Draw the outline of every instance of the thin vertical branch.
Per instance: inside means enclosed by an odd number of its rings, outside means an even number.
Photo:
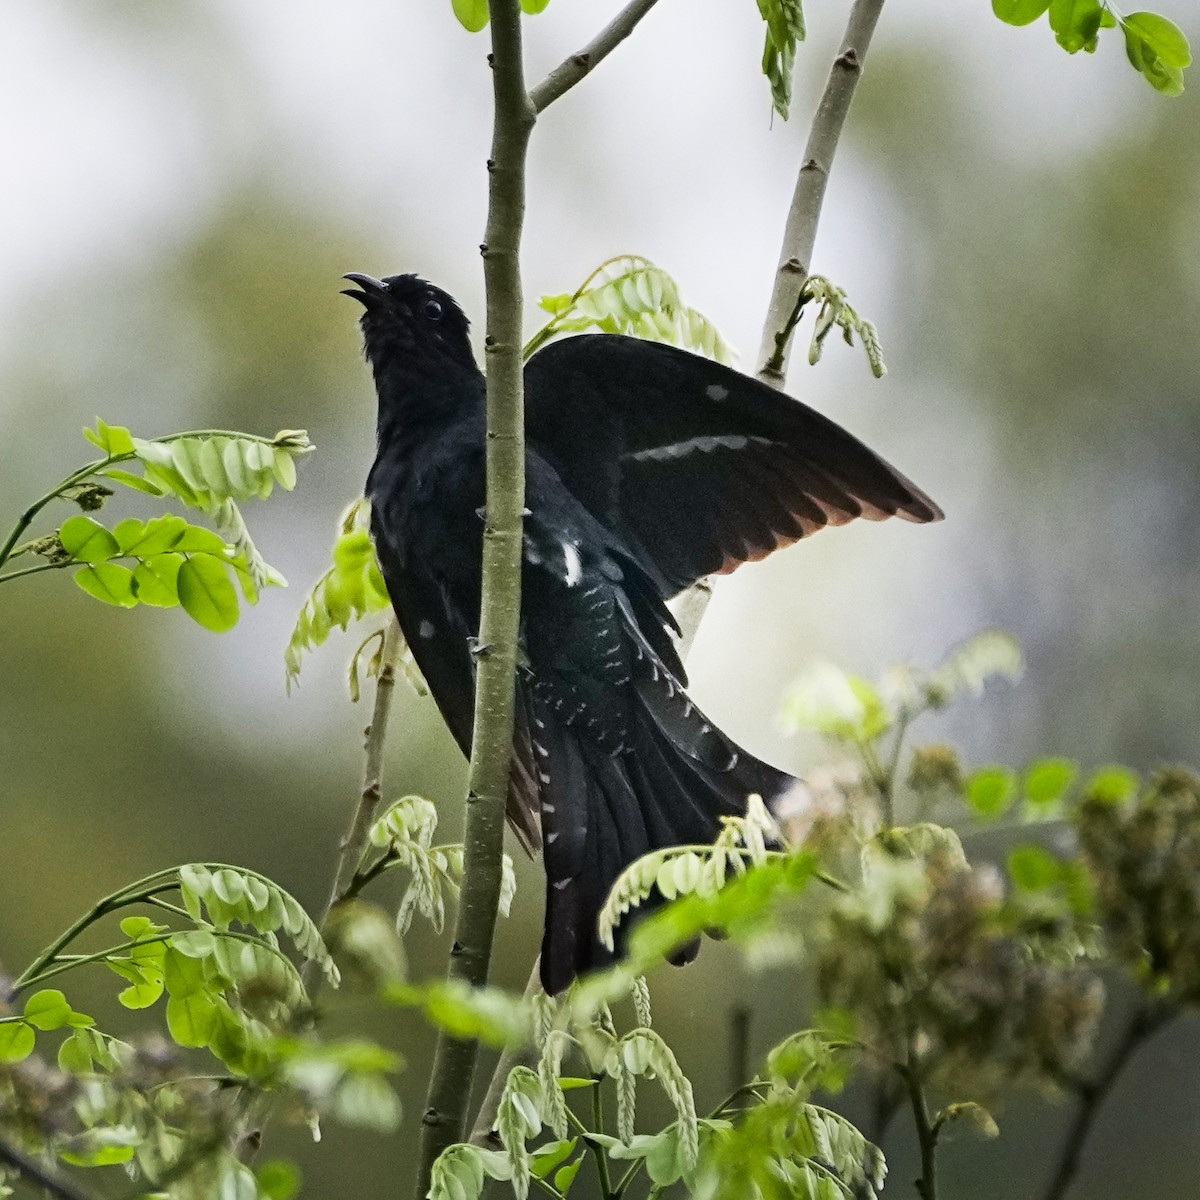
[[[632,0],[583,48],[566,59],[529,92],[529,100],[535,115],[539,114],[583,80],[605,58],[632,33],[641,20],[656,4],[658,0]],[[493,1139],[493,1126],[507,1077],[514,1066],[534,1061],[527,1047],[520,1051],[507,1051],[502,1054],[496,1065],[485,1096],[472,1127],[470,1139],[476,1145],[489,1145]],[[525,993],[528,999],[540,989],[539,959],[535,959]],[[525,347],[522,357],[527,358],[533,347]]]
[[[918,1140],[921,1165],[921,1176],[916,1182],[916,1188],[921,1200],[937,1200],[936,1149],[940,1126],[931,1118],[915,1053],[910,1049],[907,1063],[896,1065],[908,1094]]]
[[[758,356],[759,378],[778,388],[785,381],[790,345],[789,321],[810,271],[820,214],[836,150],[884,0],[855,0],[843,39],[812,122],[786,223],[780,256]]]
[[[1120,1074],[1136,1050],[1173,1018],[1176,1012],[1172,1005],[1144,1003],[1137,1010],[1098,1077],[1094,1081],[1081,1084],[1078,1088],[1080,1103],[1064,1142],[1057,1169],[1044,1194],[1044,1200],[1061,1200],[1067,1193],[1078,1171],[1081,1158],[1094,1122]]]
[[[475,1119],[469,1140],[474,1144],[485,1148],[498,1149],[500,1144],[494,1130],[500,1103],[508,1077],[513,1068],[519,1065],[533,1066],[537,1060],[537,1052],[530,1047],[526,1046],[503,1050],[498,1060],[482,1103]],[[530,976],[524,992],[524,998],[527,1002],[540,991],[540,955],[535,957]]]
[[[490,0],[494,120],[489,176],[489,209],[483,251],[487,306],[485,346],[487,364],[486,516],[483,540],[483,571],[474,722],[466,804],[464,879],[447,977],[481,987],[487,979],[501,885],[504,817],[511,758],[524,496],[524,432],[521,346],[522,294],[518,255],[524,216],[526,152],[536,115],[524,84],[519,0]],[[453,1038],[444,1032],[439,1035],[423,1121],[417,1197],[427,1194],[433,1162],[447,1146],[463,1138],[478,1051],[476,1041]]]
[[[812,123],[787,218],[777,270],[763,329],[758,359],[758,378],[777,389],[784,385],[800,293],[809,275],[823,201],[834,158],[853,96],[863,69],[863,64],[884,0],[855,0],[838,54],[834,60]],[[704,579],[688,590],[681,605],[686,649],[690,649],[711,597],[711,585]]]
[[[395,677],[402,644],[398,622],[392,615],[383,631],[378,672],[371,719],[365,733],[362,787],[351,825],[339,847],[339,857],[334,886],[322,920],[322,924],[336,904],[349,895],[367,847],[370,828],[377,814],[382,798],[383,755],[395,686]]]

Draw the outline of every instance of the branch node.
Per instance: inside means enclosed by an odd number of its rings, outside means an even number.
[[[788,258],[782,265],[780,269],[785,272],[795,274],[806,275],[805,265],[799,259],[793,256]]]
[[[835,61],[835,66],[845,70],[857,73],[861,71],[861,61],[857,50],[853,47],[849,47],[843,53],[839,55]]]

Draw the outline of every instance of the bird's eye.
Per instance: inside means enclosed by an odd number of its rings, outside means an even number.
[[[436,321],[442,316],[443,310],[442,305],[435,299],[428,299],[423,306],[423,313],[426,318],[432,321]]]

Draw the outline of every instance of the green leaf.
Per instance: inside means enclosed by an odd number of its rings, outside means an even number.
[[[206,553],[189,557],[179,568],[177,582],[179,601],[186,612],[200,625],[214,632],[223,632],[233,627],[238,620],[238,605],[237,594],[228,576],[226,563]]]
[[[539,1178],[544,1178],[561,1165],[574,1150],[579,1138],[574,1137],[545,1144],[532,1152],[530,1167],[532,1174]]]
[[[1128,38],[1131,29],[1144,45],[1151,47],[1158,58],[1168,67],[1183,69],[1191,65],[1192,57],[1189,43],[1183,31],[1166,17],[1150,12],[1136,12],[1125,17],[1122,26]]]
[[[151,482],[141,477],[119,468],[111,468],[99,473],[133,489],[158,497],[164,494],[163,489]]]
[[[133,587],[133,572],[120,565],[102,562],[95,565],[82,567],[74,573],[74,582],[83,590],[94,598],[111,605],[128,608],[135,606],[138,602]]]
[[[163,553],[141,561],[133,572],[133,589],[137,599],[141,603],[159,607],[174,607],[180,603],[178,588],[178,574],[185,560],[180,553]]]
[[[57,1059],[59,1065],[62,1070],[75,1074],[81,1074],[90,1073],[93,1069],[93,1060],[89,1048],[89,1043],[87,1039],[71,1035],[62,1042],[58,1050]]]
[[[1150,13],[1138,13],[1120,22],[1125,36],[1127,56],[1134,68],[1140,72],[1155,89],[1166,95],[1177,95],[1183,92],[1182,67],[1171,63],[1183,57],[1190,64],[1190,49],[1183,35],[1169,22]],[[1155,21],[1162,21],[1179,35],[1175,38],[1157,25]],[[1169,59],[1160,55],[1159,45],[1164,47]],[[1147,23],[1145,18],[1155,18]]]
[[[1007,812],[1017,794],[1016,774],[1009,768],[998,766],[983,768],[971,774],[964,783],[964,799],[981,819],[988,820],[995,819]]]
[[[167,1002],[166,1011],[168,1030],[176,1043],[185,1047],[203,1047],[209,1044],[217,1025],[217,1005],[210,996],[201,991],[181,995],[171,994]]]
[[[133,453],[133,442],[128,428],[120,426],[109,426],[102,420],[97,418],[95,431],[85,428],[83,432],[85,438],[101,449],[111,457]]]
[[[526,14],[535,15],[543,11],[548,6],[549,0],[521,0],[521,8]]]
[[[58,531],[59,539],[67,553],[77,561],[89,563],[103,562],[120,554],[119,542],[112,533],[92,518],[84,516],[75,516],[68,519]]]
[[[275,1159],[262,1164],[256,1171],[256,1175],[259,1194],[262,1200],[290,1200],[299,1192],[302,1180],[299,1169],[290,1161]]]
[[[36,1042],[36,1035],[32,1026],[22,1021],[0,1023],[0,1063],[14,1063],[22,1061],[33,1052]]]
[[[69,1147],[60,1151],[60,1156],[65,1162],[82,1167],[106,1166],[128,1162],[135,1155],[135,1148],[142,1138],[140,1132],[131,1126],[91,1127],[72,1140]]]
[[[487,25],[489,18],[488,0],[452,0],[453,11],[462,26],[468,31],[473,33],[481,31]]]
[[[1061,806],[1066,794],[1078,775],[1078,766],[1074,761],[1064,758],[1047,758],[1032,763],[1026,770],[1024,784],[1026,807],[1034,815],[1044,818],[1056,813]]]
[[[783,119],[787,120],[792,88],[796,45],[807,36],[801,0],[757,0],[760,13],[767,24],[761,67],[770,84],[774,108]]]
[[[67,1024],[72,1011],[62,991],[55,989],[42,989],[30,996],[24,1007],[24,1017],[30,1024],[43,1031],[58,1029]]]
[[[562,1167],[555,1174],[553,1182],[554,1187],[562,1194],[567,1194],[584,1160],[584,1156],[582,1156],[573,1162]]]
[[[1011,25],[1020,26],[1033,22],[1046,12],[1050,4],[1050,0],[992,0],[993,11],[1000,20]]]
[[[1092,775],[1085,786],[1084,791],[1087,800],[1104,804],[1121,805],[1129,802],[1136,796],[1139,786],[1138,776],[1127,768],[1117,765],[1102,767]]]
[[[1096,47],[1098,32],[1101,26],[1104,11],[1097,0],[1052,0],[1049,9],[1049,22],[1059,45],[1071,55],[1083,49],[1092,53]]]
[[[1008,855],[1007,862],[1010,876],[1015,886],[1025,891],[1038,891],[1054,886],[1063,877],[1062,864],[1056,857],[1039,845],[1023,845],[1014,848]]]

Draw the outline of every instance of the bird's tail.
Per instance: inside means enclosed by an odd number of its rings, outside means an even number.
[[[599,942],[596,919],[617,876],[639,856],[674,844],[710,844],[721,830],[721,816],[744,814],[749,794],[758,793],[769,805],[794,782],[792,777],[747,753],[713,725],[689,699],[676,678],[645,645],[634,664],[632,737],[620,751],[608,752],[574,724],[555,719],[553,707],[531,696],[532,740],[540,789],[542,834],[547,881],[545,927],[541,953],[541,980],[548,994],[558,993],[582,972],[609,963],[622,952],[619,937],[615,953]]]

